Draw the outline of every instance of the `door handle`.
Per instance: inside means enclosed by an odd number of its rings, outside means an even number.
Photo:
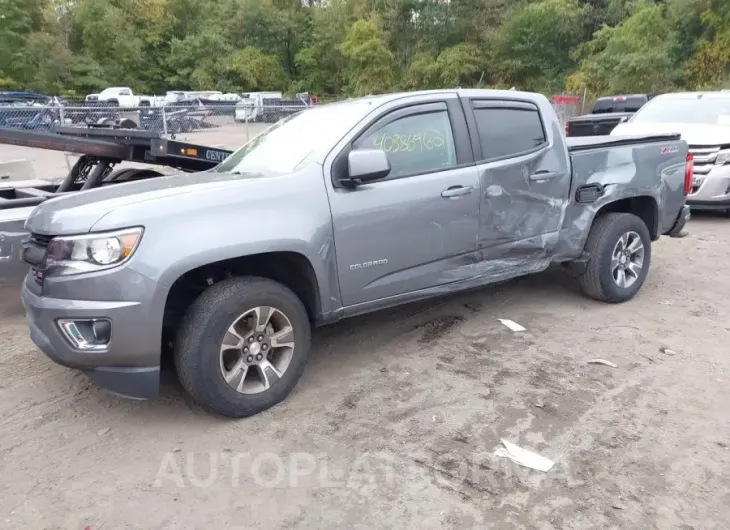
[[[559,177],[562,174],[557,172],[543,171],[539,171],[529,176],[529,180],[534,181],[541,181]]]
[[[441,196],[445,198],[452,198],[467,195],[473,192],[474,188],[471,186],[462,186],[452,186],[441,192]]]

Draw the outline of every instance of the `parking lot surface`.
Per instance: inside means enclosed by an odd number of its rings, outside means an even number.
[[[730,515],[730,424],[728,411],[730,374],[730,275],[730,220],[705,214],[690,222],[691,237],[656,242],[648,281],[634,301],[620,305],[601,304],[585,298],[561,268],[485,289],[350,320],[315,332],[310,363],[295,392],[281,405],[247,420],[229,421],[204,413],[189,401],[169,373],[161,398],[144,402],[121,400],[97,388],[81,374],[53,364],[29,341],[17,285],[0,286],[0,526],[7,528],[277,528],[500,528],[581,529],[592,528],[726,528]],[[556,461],[548,473],[528,470],[492,455],[503,438]],[[514,333],[497,321],[510,318],[528,330]],[[586,363],[595,358],[610,360],[617,368]]]

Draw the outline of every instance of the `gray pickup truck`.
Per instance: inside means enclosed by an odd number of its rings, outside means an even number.
[[[688,146],[675,135],[643,137],[591,137],[566,141],[550,103],[543,95],[513,91],[445,90],[369,97],[307,109],[270,127],[211,170],[84,191],[40,203],[25,223],[30,236],[23,246],[23,258],[31,267],[21,290],[33,342],[57,363],[82,370],[103,387],[126,397],[147,398],[158,393],[161,359],[169,352],[184,389],[205,409],[232,417],[245,417],[267,409],[287,397],[302,375],[310,347],[310,327],[395,305],[481,286],[546,269],[552,263],[567,263],[591,298],[614,303],[630,300],[642,286],[650,266],[651,244],[662,235],[680,236],[688,217]]]

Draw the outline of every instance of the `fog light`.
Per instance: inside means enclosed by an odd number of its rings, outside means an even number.
[[[101,319],[59,319],[58,324],[59,328],[64,336],[74,348],[87,351],[98,351],[106,349],[111,339],[111,320],[103,318]]]
[[[92,331],[94,338],[98,343],[103,344],[108,344],[111,336],[111,322],[106,319],[101,319],[93,321],[92,326]]]

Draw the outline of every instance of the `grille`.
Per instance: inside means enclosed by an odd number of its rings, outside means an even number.
[[[689,150],[693,155],[694,170],[692,188],[691,194],[696,193],[702,185],[706,177],[714,167],[717,156],[722,147],[718,146],[694,146],[690,145]]]
[[[44,248],[47,248],[54,236],[43,235],[39,234],[31,233],[29,241],[31,243]]]
[[[42,271],[45,267],[46,255],[47,249],[53,237],[39,234],[31,233],[29,238],[23,243],[23,260],[31,266],[31,270],[34,278],[37,283],[42,284],[44,276]]]

